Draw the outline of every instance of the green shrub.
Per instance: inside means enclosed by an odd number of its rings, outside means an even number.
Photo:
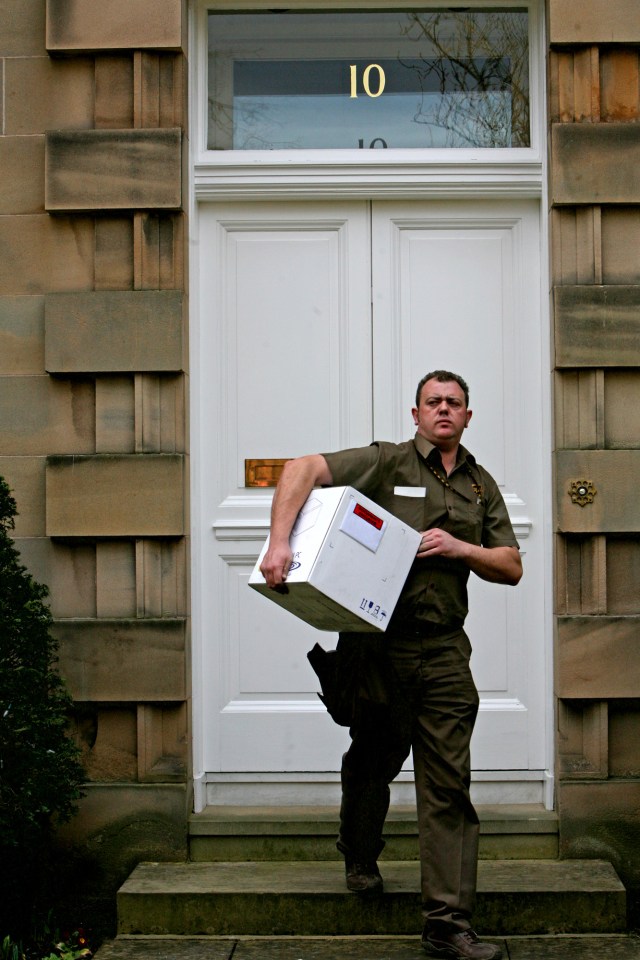
[[[56,671],[57,645],[50,631],[52,619],[46,599],[48,595],[47,587],[37,583],[21,563],[11,537],[17,508],[8,486],[0,477],[0,861],[3,865],[2,872],[3,897],[0,906],[0,920],[11,925],[8,932],[22,932],[19,928],[31,920],[28,910],[37,882],[40,866],[55,823],[69,819],[82,792],[83,773],[77,746],[66,734],[72,702],[62,679]]]

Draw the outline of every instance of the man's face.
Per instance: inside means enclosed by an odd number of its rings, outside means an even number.
[[[433,379],[426,382],[422,388],[419,407],[411,409],[418,432],[435,446],[444,450],[456,448],[459,443],[461,436],[473,413],[467,409],[464,393],[459,384],[454,381],[442,383]]]

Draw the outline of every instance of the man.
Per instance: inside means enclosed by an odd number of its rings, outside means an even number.
[[[351,485],[422,533],[416,557],[385,634],[341,633],[337,649],[357,649],[387,658],[391,700],[385,712],[364,714],[350,729],[352,744],[343,758],[339,848],[345,856],[348,888],[366,896],[383,892],[377,860],[383,846],[382,831],[389,804],[389,786],[412,749],[416,786],[424,925],[422,945],[431,956],[495,960],[501,956],[499,947],[479,940],[470,924],[475,899],[479,822],[470,798],[470,741],[480,700],[469,667],[471,647],[462,627],[467,613],[467,582],[470,571],[489,582],[516,585],[523,574],[518,547],[497,483],[459,442],[472,417],[467,384],[458,374],[436,369],[420,381],[412,414],[417,430],[413,440],[398,444],[378,441],[367,447],[302,457],[286,463],[274,497],[269,548],[260,567],[269,586],[283,591],[292,557],[288,539],[298,512],[314,486]]]

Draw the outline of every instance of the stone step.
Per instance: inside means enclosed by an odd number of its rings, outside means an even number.
[[[303,806],[271,807],[211,806],[190,818],[190,860],[198,862],[262,860],[332,860],[340,858],[335,843],[338,830],[338,808],[334,806]],[[481,823],[480,859],[555,859],[558,855],[558,827],[557,814],[536,804],[476,806]],[[414,860],[418,857],[416,808],[395,806],[390,809],[385,826],[386,847],[382,857],[388,860]]]
[[[389,861],[383,864],[385,891],[383,898],[369,902],[345,890],[343,864],[333,861],[298,861],[292,862],[140,863],[118,893],[118,935],[242,936],[267,934],[271,936],[376,935],[414,935],[420,932],[419,865],[410,861]],[[626,930],[626,893],[611,864],[598,860],[511,861],[483,861],[479,863],[478,902],[474,922],[483,934],[496,936],[562,933],[617,933]]]

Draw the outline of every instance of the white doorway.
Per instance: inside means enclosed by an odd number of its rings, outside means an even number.
[[[474,797],[481,802],[542,802],[549,797],[549,689],[545,605],[545,479],[539,202],[534,200],[449,201],[349,200],[341,201],[202,204],[199,211],[199,337],[196,350],[198,394],[193,401],[199,451],[193,510],[197,520],[195,577],[196,805],[223,803],[324,803],[338,800],[340,758],[348,740],[347,731],[332,724],[316,695],[317,681],[305,657],[315,640],[332,647],[335,636],[319,634],[245,586],[269,526],[270,490],[245,487],[245,459],[275,459],[369,443],[373,439],[403,440],[414,433],[410,414],[416,382],[429,368],[448,367],[462,374],[470,384],[474,420],[464,442],[501,484],[524,555],[525,577],[516,590],[471,580],[469,631],[474,648],[472,666],[481,695],[481,708],[473,744]],[[394,799],[411,801],[410,770],[395,788]]]

